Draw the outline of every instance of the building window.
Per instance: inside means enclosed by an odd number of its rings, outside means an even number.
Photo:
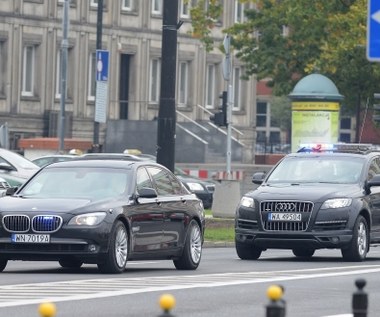
[[[189,67],[189,63],[187,62],[180,62],[179,65],[179,73],[178,94],[178,105],[181,106],[186,106],[188,103],[188,85]]]
[[[267,125],[267,103],[265,102],[257,102],[256,117],[256,126],[259,127],[266,127]]]
[[[152,0],[152,13],[156,15],[162,15],[163,7],[163,1],[161,0]]]
[[[240,110],[241,108],[241,68],[239,67],[235,67],[233,70],[233,100],[234,102],[232,110]]]
[[[25,45],[23,51],[23,65],[22,88],[22,96],[34,96],[35,74],[35,64],[36,46],[32,45]]]
[[[98,5],[98,0],[91,0],[90,2],[90,6],[93,7],[97,7]]]
[[[73,77],[72,76],[73,70],[73,66],[71,62],[73,61],[72,52],[72,48],[69,48],[67,54],[66,76],[66,95],[68,98],[72,98]],[[61,97],[61,78],[62,74],[61,72],[62,62],[61,55],[62,57],[61,50],[58,50],[57,54],[56,65],[56,89],[55,98],[60,99]]]
[[[181,0],[180,3],[180,15],[182,18],[186,18],[189,19],[190,17],[190,11],[191,5],[190,1],[185,0]]]
[[[215,106],[215,75],[216,71],[215,68],[216,68],[214,64],[209,64],[207,65],[206,82],[206,108],[214,108]]]
[[[134,9],[134,5],[133,0],[122,0],[122,10],[125,11],[133,11]]]
[[[151,60],[150,67],[150,86],[149,84],[150,89],[149,94],[150,98],[150,102],[157,103],[159,103],[160,91],[160,79],[161,67],[161,63],[160,59],[156,58]]]
[[[6,59],[5,44],[3,41],[0,41],[0,95],[3,95],[5,92],[4,86],[5,78],[6,63]]]
[[[95,100],[96,90],[96,52],[92,52],[89,57],[89,65],[88,88],[88,99],[89,101],[93,101]]]
[[[235,23],[243,23],[245,19],[245,15],[244,12],[245,8],[245,4],[240,2],[239,0],[235,0],[235,18],[234,16]]]

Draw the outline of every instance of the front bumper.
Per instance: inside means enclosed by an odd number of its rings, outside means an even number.
[[[333,249],[336,248],[345,248],[352,242],[352,232],[348,230],[344,230],[323,232],[295,232],[297,233],[289,232],[268,232],[247,230],[235,228],[235,238],[237,242],[254,245],[256,247],[263,249],[293,249],[299,247],[318,249],[327,248]]]

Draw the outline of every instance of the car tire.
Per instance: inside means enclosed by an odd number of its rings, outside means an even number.
[[[7,265],[8,260],[4,259],[0,259],[0,272],[2,272],[5,268]]]
[[[183,251],[181,257],[172,261],[174,264],[177,270],[195,270],[199,265],[201,260],[202,250],[202,244],[203,240],[202,233],[201,229],[198,223],[194,220],[192,220],[189,225],[185,243]]]
[[[98,268],[102,273],[106,273],[113,274],[122,273],[125,269],[128,260],[129,244],[129,236],[127,230],[125,226],[121,221],[117,221],[110,235],[109,249],[105,257],[102,262],[98,263]]]
[[[349,246],[346,248],[341,249],[342,255],[344,260],[349,261],[360,262],[366,259],[367,253],[369,249],[369,232],[368,225],[366,219],[362,216],[360,214],[356,220],[353,230],[352,240]]]
[[[83,262],[79,260],[73,259],[62,259],[58,261],[61,267],[66,268],[80,268],[83,264]]]
[[[314,255],[315,251],[314,249],[302,248],[296,248],[292,250],[293,254],[297,257],[307,258],[311,258]]]
[[[262,250],[252,245],[243,243],[236,241],[235,242],[235,246],[238,257],[243,260],[256,260],[261,256]]]

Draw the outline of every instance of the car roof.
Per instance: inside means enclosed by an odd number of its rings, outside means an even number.
[[[107,159],[120,160],[142,161],[147,161],[146,159],[138,157],[139,156],[129,154],[119,153],[87,153],[77,157],[79,158],[77,159],[84,159],[82,160],[91,159],[98,159],[103,160]]]
[[[135,167],[151,165],[163,167],[157,163],[146,161],[136,161],[104,159],[92,159],[88,160],[82,159],[73,160],[58,162],[47,165],[44,169],[57,168],[72,168],[81,167],[104,168],[125,168],[130,169]]]

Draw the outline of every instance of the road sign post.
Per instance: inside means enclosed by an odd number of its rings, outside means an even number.
[[[367,32],[367,59],[370,61],[380,61],[380,0],[368,0],[368,9]]]

